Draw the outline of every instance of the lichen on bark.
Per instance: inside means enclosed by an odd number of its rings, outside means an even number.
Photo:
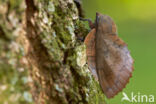
[[[31,84],[30,82],[31,91],[35,104],[104,104],[104,96],[98,83],[93,77],[87,65],[86,60],[85,47],[84,43],[76,39],[79,37],[85,37],[88,31],[85,27],[82,21],[79,20],[78,10],[76,6],[72,0],[25,0],[26,6],[26,18],[22,18],[21,20],[26,22],[25,30],[26,34],[19,37],[24,49],[26,60],[27,58],[28,64],[27,63],[32,80]]]

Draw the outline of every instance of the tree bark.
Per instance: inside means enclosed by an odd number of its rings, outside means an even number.
[[[87,30],[84,25],[79,19],[79,13],[78,9],[73,1],[74,0],[25,0],[26,6],[25,14],[26,18],[20,19],[27,25],[22,24],[23,31],[22,35],[18,37],[24,49],[25,55],[22,59],[26,60],[24,64],[28,67],[29,71],[32,81],[30,82],[31,92],[35,103],[38,104],[104,104],[104,96],[98,83],[93,77],[91,73],[88,68],[86,61],[86,52],[84,43],[76,39],[79,37],[83,37],[87,35]]]

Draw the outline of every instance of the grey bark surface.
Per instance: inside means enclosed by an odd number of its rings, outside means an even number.
[[[20,27],[21,31],[18,37],[18,42],[20,43],[24,50],[25,55],[22,58],[22,60],[25,60],[22,64],[29,69],[29,74],[32,80],[29,84],[30,86],[33,99],[36,104],[105,104],[105,97],[97,81],[93,77],[87,65],[86,60],[86,48],[83,42],[77,40],[77,37],[82,37],[86,36],[88,31],[85,27],[82,21],[79,21],[78,10],[73,0],[25,0],[25,4],[26,8],[24,8],[25,12],[21,11],[15,14],[19,14],[15,18],[21,21],[18,26],[15,26],[16,29]],[[9,27],[0,27],[4,29],[3,30]],[[4,37],[5,40],[7,41],[8,38]],[[20,3],[17,5],[21,5]],[[1,33],[4,31],[0,31]]]

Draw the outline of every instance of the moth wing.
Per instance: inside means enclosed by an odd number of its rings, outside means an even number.
[[[116,35],[112,34],[110,34],[106,36],[104,35],[100,35],[96,37],[96,65],[98,77],[99,81],[103,91],[107,97],[107,98],[111,98],[113,97],[124,88],[129,81],[129,79],[132,75],[133,67],[133,60],[128,49],[126,44]]]
[[[95,34],[96,30],[94,29],[92,29],[86,37],[84,42],[86,46],[86,49],[87,61],[89,68],[96,79],[98,80],[96,69],[95,56]]]

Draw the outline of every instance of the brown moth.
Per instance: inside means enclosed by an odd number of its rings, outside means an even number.
[[[100,14],[101,13],[96,13],[96,19],[94,25],[89,21],[90,23],[90,27],[92,27],[92,29],[85,39],[86,48],[87,60],[87,61],[89,68],[95,77],[95,78],[99,80],[100,85],[104,93],[107,97],[107,98],[111,98],[113,97],[124,88],[129,81],[129,79],[132,75],[133,67],[133,60],[127,47],[126,43],[118,37],[117,32],[116,26],[114,22],[109,16]]]

